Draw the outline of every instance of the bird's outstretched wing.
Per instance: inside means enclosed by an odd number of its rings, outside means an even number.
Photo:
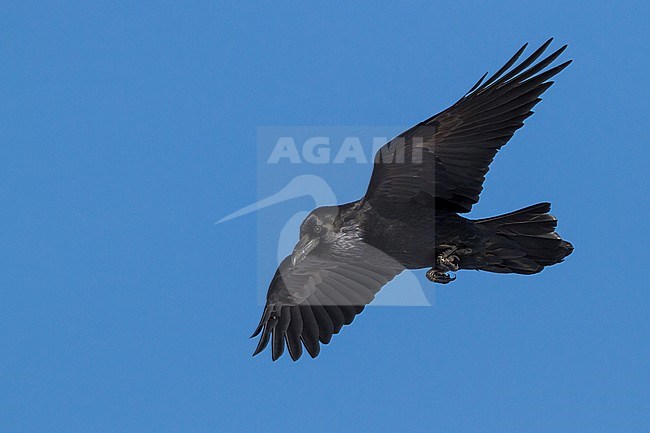
[[[541,100],[539,96],[553,84],[550,79],[570,64],[571,60],[544,71],[565,50],[566,45],[542,59],[538,60],[551,43],[551,39],[520,63],[513,67],[526,48],[527,43],[500,69],[484,82],[487,73],[463,98],[447,109],[408,130],[382,147],[376,155],[369,187],[364,199],[378,207],[411,201],[455,212],[469,212],[478,199],[489,165],[497,152],[532,113],[532,108]]]
[[[265,308],[259,324],[252,337],[262,334],[253,356],[264,350],[271,341],[272,359],[276,361],[283,353],[286,345],[293,361],[301,358],[303,345],[311,357],[316,357],[320,351],[320,343],[329,344],[333,334],[337,334],[344,325],[349,325],[357,314],[361,313],[366,305],[371,302],[382,286],[392,279],[404,269],[401,265],[377,250],[377,254],[383,256],[380,260],[354,261],[338,262],[322,259],[316,256],[310,256],[296,265],[292,264],[289,256],[282,261],[270,285]]]

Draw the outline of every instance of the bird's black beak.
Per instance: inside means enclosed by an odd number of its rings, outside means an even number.
[[[320,240],[319,238],[309,239],[308,235],[304,235],[300,240],[293,250],[291,257],[291,262],[294,266],[303,260],[318,244]]]

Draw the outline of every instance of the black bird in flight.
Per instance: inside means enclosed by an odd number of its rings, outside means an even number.
[[[532,114],[532,108],[541,100],[539,96],[553,84],[550,79],[570,64],[571,60],[545,70],[566,49],[566,45],[539,61],[552,39],[514,67],[527,45],[523,46],[503,67],[485,81],[487,73],[457,102],[447,109],[406,131],[385,145],[377,152],[367,192],[361,200],[341,205],[320,207],[312,211],[301,224],[299,241],[291,254],[282,261],[271,282],[263,315],[252,337],[261,336],[254,355],[261,353],[271,341],[273,360],[279,359],[286,347],[293,361],[301,358],[303,345],[311,357],[319,355],[320,343],[325,344],[371,302],[380,288],[405,269],[430,268],[425,275],[431,282],[445,284],[456,278],[448,274],[463,268],[501,273],[536,274],[546,267],[560,262],[573,251],[573,246],[555,232],[557,219],[549,214],[550,203],[541,203],[504,215],[472,221],[458,214],[468,212],[478,200],[486,174],[495,155]]]

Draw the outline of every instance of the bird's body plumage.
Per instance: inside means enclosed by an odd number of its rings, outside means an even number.
[[[478,200],[489,165],[498,151],[532,113],[531,109],[542,99],[538,97],[552,85],[549,79],[566,67],[570,61],[544,71],[564,50],[566,45],[543,59],[537,60],[550,44],[550,40],[515,67],[526,46],[522,48],[496,73],[485,81],[485,76],[456,104],[410,129],[383,146],[375,157],[373,172],[365,196],[358,201],[342,205],[317,208],[302,222],[299,241],[291,255],[281,262],[271,283],[264,312],[254,335],[262,334],[255,353],[259,353],[271,342],[273,360],[281,356],[286,346],[293,360],[300,358],[303,346],[313,358],[318,355],[321,343],[325,344],[371,302],[380,288],[405,269],[431,268],[426,275],[432,281],[446,284],[452,280],[448,273],[460,269],[472,269],[503,273],[532,274],[561,261],[572,252],[573,246],[554,232],[558,221],[549,214],[551,204],[543,203],[493,218],[473,220],[457,215],[469,211]]]

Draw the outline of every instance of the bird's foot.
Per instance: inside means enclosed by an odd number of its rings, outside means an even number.
[[[450,276],[448,272],[441,271],[435,268],[431,268],[426,274],[427,279],[428,279],[432,282],[442,284],[447,284],[455,280],[457,276]]]
[[[437,265],[438,269],[445,272],[450,271],[455,272],[459,270],[460,259],[457,255],[449,253],[444,253],[437,257]]]

